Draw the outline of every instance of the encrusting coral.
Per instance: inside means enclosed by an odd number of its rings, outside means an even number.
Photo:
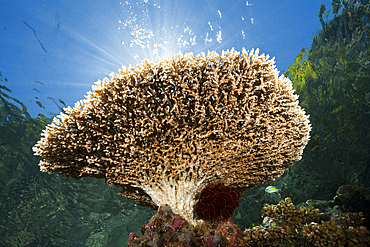
[[[137,236],[136,233],[130,233],[129,238],[128,247],[151,246],[176,246],[180,247],[187,246],[208,247],[225,246],[234,247],[245,246],[245,241],[241,230],[229,220],[222,220],[211,223],[206,223],[198,225],[194,228],[191,227],[188,222],[179,215],[173,213],[168,205],[162,205],[157,212],[152,218],[148,224],[142,226],[141,230],[142,236]]]
[[[271,206],[266,204],[262,211],[264,219],[262,226],[256,226],[251,229],[246,229],[244,234],[246,242],[246,246],[365,246],[369,246],[370,242],[369,232],[363,224],[364,220],[362,213],[353,213],[341,214],[339,225],[333,220],[321,221],[321,223],[316,222],[320,217],[319,210],[312,207],[301,207],[298,209],[293,205],[290,198],[286,198],[285,201],[281,201],[278,205]]]
[[[155,62],[143,61],[135,70],[132,66],[119,70],[119,75],[110,74],[110,78],[96,83],[83,101],[77,102],[73,108],[68,107],[46,128],[40,141],[34,147],[35,154],[44,158],[39,165],[42,171],[50,173],[59,172],[63,177],[80,179],[84,177],[104,178],[108,184],[122,188],[121,194],[126,197],[137,200],[139,205],[145,205],[155,208],[166,203],[191,224],[196,224],[194,217],[194,208],[200,193],[208,184],[220,182],[233,189],[243,191],[274,179],[300,158],[309,138],[310,125],[308,117],[298,104],[298,96],[293,93],[291,81],[283,76],[275,69],[274,60],[256,50],[248,52],[244,50],[240,53],[233,50],[223,52],[221,56],[212,51],[206,56],[202,53],[194,57],[192,53],[173,55],[165,60]]]

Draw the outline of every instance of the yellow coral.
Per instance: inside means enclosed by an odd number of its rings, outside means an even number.
[[[319,210],[312,207],[302,207],[297,210],[289,198],[287,198],[276,205],[270,205],[266,204],[263,209],[263,217],[267,216],[277,221],[275,227],[264,227],[258,226],[251,229],[246,229],[244,235],[247,242],[247,246],[300,246],[308,243],[314,246],[343,246],[347,244],[348,246],[365,247],[370,245],[369,231],[363,226],[364,220],[362,213],[352,213],[342,214],[339,225],[335,224],[335,221],[331,220],[318,223],[312,222],[319,214]]]
[[[346,240],[344,233],[340,226],[336,225],[334,221],[332,220],[330,221],[322,222],[322,224],[311,224],[304,226],[302,233],[304,238],[308,240],[307,241],[315,246],[342,246],[345,244]]]
[[[283,222],[291,226],[298,226],[302,224],[302,222],[310,222],[319,216],[319,210],[312,207],[312,206],[307,208],[303,207],[297,210],[289,197],[288,197],[283,200],[279,204],[271,206],[267,204],[265,205],[262,211],[263,217],[269,216],[267,217],[279,219],[279,221]]]

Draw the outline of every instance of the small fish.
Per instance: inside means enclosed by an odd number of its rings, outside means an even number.
[[[37,92],[40,93],[42,93],[40,91],[35,88],[32,88],[32,90]]]
[[[341,3],[341,0],[332,0],[332,2],[339,3]]]
[[[40,103],[42,102],[36,101],[35,102],[40,108],[45,109],[47,109]]]
[[[275,193],[280,191],[281,190],[273,186],[268,186],[267,188],[266,186],[265,192],[270,193]]]
[[[58,99],[59,103],[63,104],[64,107],[67,107],[64,101],[60,99],[59,100]]]

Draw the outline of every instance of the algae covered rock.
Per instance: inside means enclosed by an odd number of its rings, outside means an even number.
[[[130,233],[129,238],[128,246],[132,247],[143,246],[205,246],[209,247],[224,246],[236,247],[245,245],[245,241],[241,229],[234,224],[229,220],[222,220],[211,222],[209,221],[200,223],[194,227],[178,214],[173,213],[169,205],[162,205],[159,209],[156,215],[154,215],[148,224],[142,226],[141,230],[142,236],[137,236],[135,232]]]

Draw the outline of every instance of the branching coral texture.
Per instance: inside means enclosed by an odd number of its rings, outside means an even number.
[[[173,210],[192,223],[196,198],[206,185],[219,181],[232,188],[241,191],[272,180],[283,173],[285,169],[301,158],[302,152],[309,139],[310,126],[308,117],[298,104],[298,96],[294,95],[290,79],[280,75],[274,65],[274,60],[263,54],[259,55],[257,50],[238,52],[233,50],[224,52],[221,56],[211,51],[206,57],[204,52],[194,57],[192,53],[174,55],[165,60],[154,62],[143,61],[136,69],[131,66],[118,71],[119,75],[110,74],[110,79],[97,82],[85,100],[76,103],[74,107],[65,108],[66,114],[60,114],[45,130],[42,138],[34,148],[34,152],[45,159],[39,163],[41,170],[50,173],[59,172],[62,176],[80,179],[84,177],[104,178],[109,185],[122,187],[121,194],[153,208],[168,203]]]
[[[310,222],[319,216],[319,210],[312,207],[305,208],[307,207],[301,207],[297,210],[289,197],[282,201],[276,205],[270,205],[266,204],[262,211],[264,217],[274,218],[279,220],[279,222],[283,222],[292,226],[300,226],[304,222]]]
[[[369,246],[370,242],[369,231],[363,226],[364,220],[362,213],[357,213],[343,214],[340,219],[340,223],[337,225],[334,220],[321,221],[321,223],[311,222],[319,218],[319,210],[312,207],[302,207],[296,210],[289,197],[284,200],[277,205],[266,205],[263,209],[263,216],[266,227],[258,226],[251,229],[246,229],[244,233],[247,246],[364,246]]]

